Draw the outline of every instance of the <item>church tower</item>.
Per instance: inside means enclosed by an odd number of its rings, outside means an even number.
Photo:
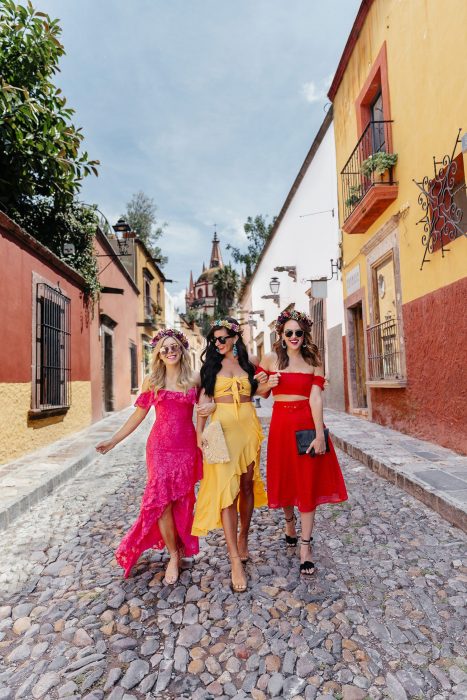
[[[194,284],[193,277],[190,273],[190,280],[188,289],[186,295],[186,310],[192,309],[199,311],[200,314],[207,314],[212,317],[214,313],[216,299],[213,287],[213,280],[215,275],[218,270],[224,267],[220,245],[220,241],[216,231],[213,238],[209,268],[208,266],[207,270],[203,262],[202,272]]]

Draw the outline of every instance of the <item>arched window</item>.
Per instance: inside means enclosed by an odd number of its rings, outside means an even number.
[[[203,289],[201,288],[199,288],[197,296],[199,297],[197,298],[202,298],[203,296]]]

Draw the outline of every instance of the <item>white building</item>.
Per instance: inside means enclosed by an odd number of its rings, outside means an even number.
[[[309,313],[314,318],[313,336],[325,360],[325,372],[328,384],[325,391],[326,405],[344,410],[343,334],[344,330],[343,298],[341,276],[339,269],[341,257],[338,218],[337,183],[334,132],[332,126],[332,110],[330,108],[322,124],[276,220],[271,236],[263,250],[253,275],[240,300],[243,322],[247,322],[245,334],[250,352],[261,357],[270,351],[275,340],[274,324],[280,311],[293,304],[295,309]],[[317,284],[314,280],[324,279],[328,281]],[[279,288],[277,295],[273,295],[278,282]]]

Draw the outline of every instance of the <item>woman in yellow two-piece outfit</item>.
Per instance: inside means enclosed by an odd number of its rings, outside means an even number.
[[[232,570],[232,591],[237,592],[246,591],[247,583],[243,565],[248,559],[248,535],[253,508],[263,506],[268,502],[259,470],[260,447],[264,436],[251,399],[258,385],[254,377],[255,367],[249,359],[246,347],[242,339],[240,326],[235,319],[228,318],[214,323],[207,337],[207,347],[202,356],[201,382],[202,390],[200,415],[198,415],[197,427],[199,444],[206,420],[202,409],[203,401],[215,401],[215,408],[210,420],[220,421],[229,452],[230,462],[213,465],[204,461],[203,474],[196,505],[192,535],[202,536],[214,529],[223,527]],[[240,530],[238,533],[238,511],[240,515]]]

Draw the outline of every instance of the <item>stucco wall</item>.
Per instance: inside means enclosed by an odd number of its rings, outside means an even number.
[[[406,333],[407,389],[371,389],[372,414],[374,421],[445,446],[467,455],[467,373],[465,369],[465,343],[467,336],[467,316],[465,312],[465,301],[467,297],[467,278],[402,306]]]
[[[82,430],[90,424],[91,412],[91,382],[75,381],[71,383],[71,405],[66,414],[30,421],[28,417],[31,401],[31,383],[0,383],[0,463],[8,462],[64,437],[69,434]]]
[[[130,356],[130,341],[137,345],[137,353],[141,353],[137,327],[139,302],[137,292],[116,264],[109,264],[109,258],[99,258],[99,264],[102,271],[99,277],[100,284],[104,286],[122,289],[124,294],[101,294],[99,301],[95,307],[91,331],[91,368],[93,420],[98,420],[104,415],[102,373],[102,351],[103,337],[99,331],[101,314],[105,314],[117,323],[113,331],[114,380],[113,384],[114,410],[119,410],[128,406],[132,403],[134,398],[131,391]],[[142,382],[140,363],[138,354],[138,384]],[[105,252],[98,240],[95,247],[99,253]]]
[[[328,369],[326,373],[328,377],[328,383],[325,391],[323,395],[325,406],[338,410],[345,411],[344,384],[344,363],[343,350],[342,325],[340,324],[332,328],[328,329]]]
[[[439,160],[452,151],[459,127],[466,131],[467,95],[463,72],[457,68],[465,63],[465,28],[467,24],[467,3],[463,0],[451,0],[448,4],[431,0],[411,0],[407,3],[396,0],[375,0],[364,23],[333,102],[336,145],[337,171],[341,171],[356,145],[359,137],[355,102],[382,47],[386,43],[393,150],[399,155],[394,175],[399,187],[398,197],[364,234],[344,235],[344,263],[350,268],[360,262],[363,276],[365,260],[359,254],[361,248],[390,217],[402,210],[400,252],[403,303],[408,302],[464,277],[467,252],[467,238],[461,238],[449,244],[451,251],[443,258],[439,252],[431,256],[429,264],[420,269],[423,252],[421,227],[415,224],[423,216],[418,200],[419,191],[413,180],[433,175],[433,155]],[[340,221],[343,222],[342,205],[340,200]],[[339,181],[339,192],[341,200],[341,186]]]

